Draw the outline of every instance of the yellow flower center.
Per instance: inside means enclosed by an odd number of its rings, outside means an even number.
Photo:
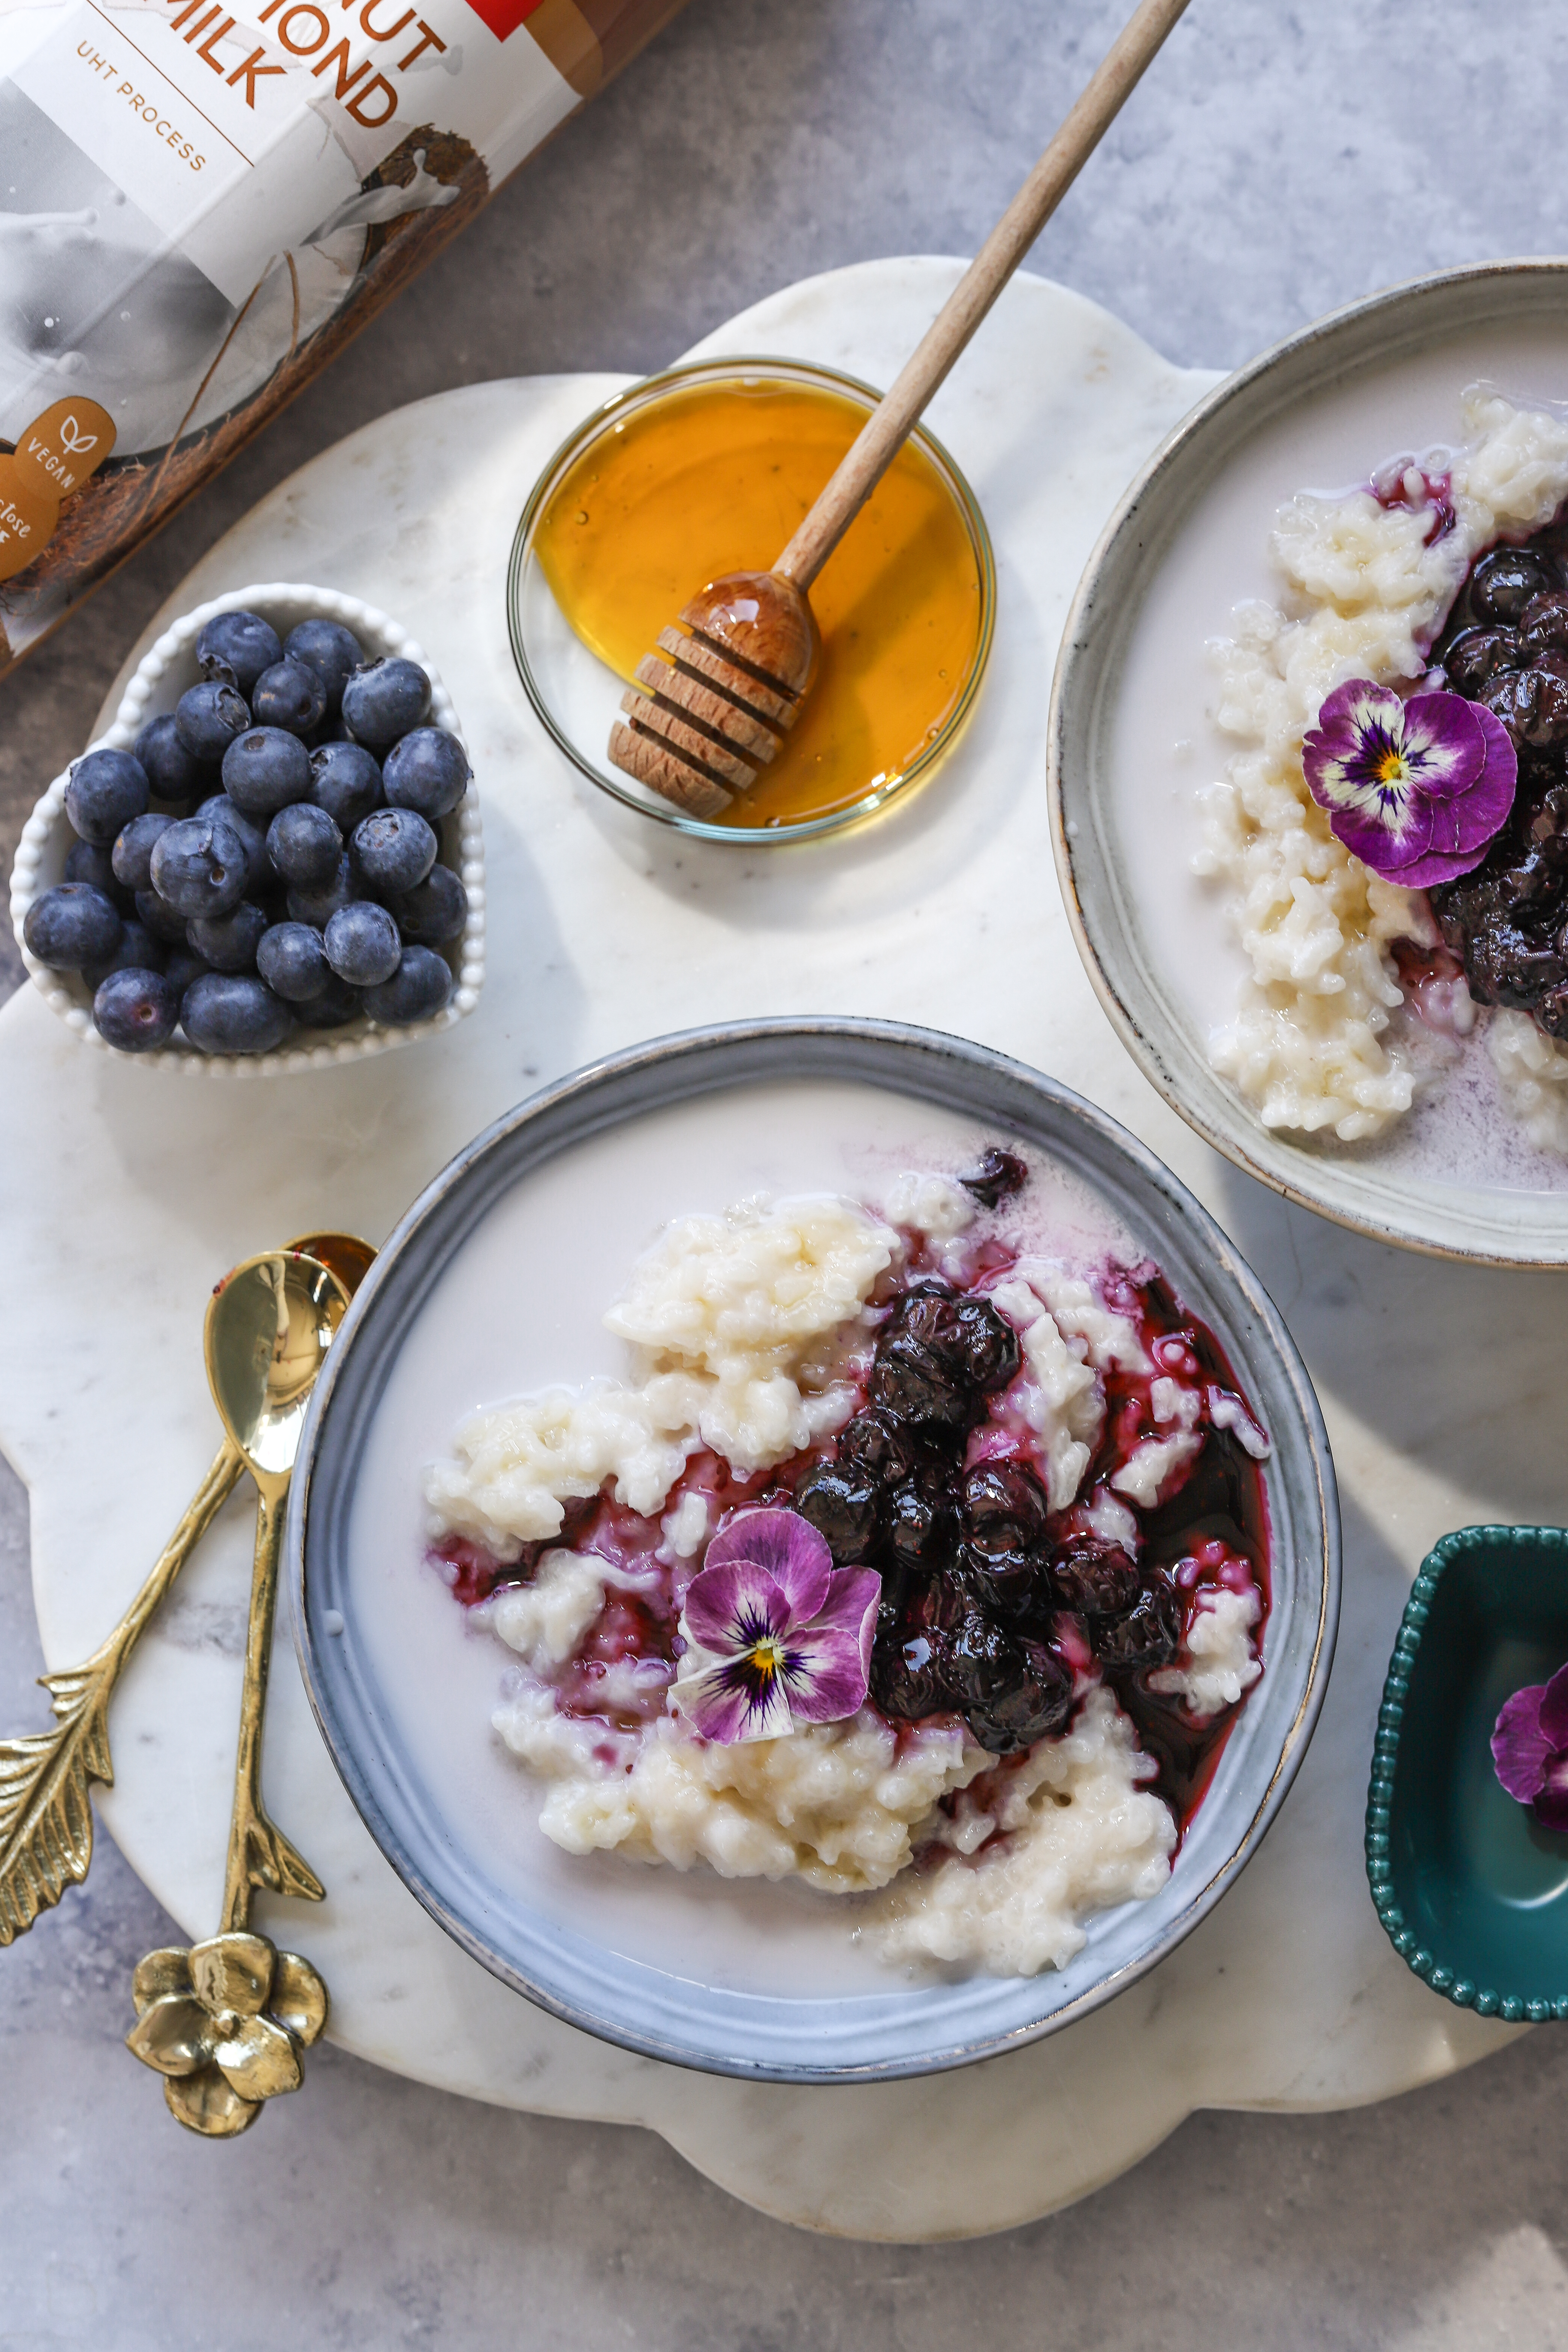
[[[1408,782],[1408,769],[1403,752],[1390,746],[1378,761],[1374,772],[1377,784],[1385,787]]]
[[[751,1674],[764,1685],[783,1671],[785,1654],[783,1643],[776,1636],[766,1636],[752,1644],[745,1654],[745,1663]]]

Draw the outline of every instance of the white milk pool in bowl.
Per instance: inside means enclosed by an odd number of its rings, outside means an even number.
[[[1231,1159],[1310,1207],[1403,1245],[1510,1264],[1568,1264],[1568,1160],[1536,1149],[1504,1108],[1479,1038],[1468,1040],[1460,1062],[1380,1138],[1352,1146],[1266,1128],[1209,1062],[1209,1036],[1233,1016],[1247,968],[1222,892],[1193,871],[1204,833],[1198,792],[1222,776],[1237,743],[1216,726],[1210,640],[1234,635],[1238,604],[1282,598],[1268,544],[1279,509],[1302,489],[1337,494],[1364,482],[1392,455],[1457,443],[1461,394],[1484,380],[1520,405],[1568,400],[1568,268],[1543,262],[1467,271],[1396,290],[1321,322],[1223,385],[1173,436],[1131,489],[1084,575],[1058,666],[1052,724],[1053,798],[1058,866],[1080,953],[1123,1038],[1175,1108]]]
[[[478,1141],[400,1226],[314,1412],[291,1538],[306,1683],[341,1773],[387,1857],[436,1916],[496,1973],[577,2023],[649,2053],[721,2071],[829,2081],[952,2064],[1060,2023],[1119,1989],[1186,1931],[1248,1854],[1304,1745],[1331,1652],[1334,1589],[1331,1485],[1310,1391],[1279,1320],[1196,1205],[1117,1129],[1034,1076],[954,1040],[847,1023],[710,1033],[643,1049],[555,1090]],[[1265,1675],[1241,1713],[1171,1876],[1155,1897],[1091,1917],[1088,1946],[1064,1969],[1026,1979],[905,1975],[856,1943],[852,1903],[803,1887],[565,1854],[536,1827],[541,1794],[489,1729],[506,1663],[426,1564],[423,1472],[475,1405],[625,1366],[598,1319],[630,1265],[668,1219],[759,1192],[868,1192],[903,1168],[961,1168],[996,1141],[1022,1148],[1037,1175],[1031,1213],[1068,1259],[1155,1258],[1220,1339],[1277,1438],[1267,1483],[1277,1558]]]

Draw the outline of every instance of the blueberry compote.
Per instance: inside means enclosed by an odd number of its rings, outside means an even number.
[[[877,1339],[866,1404],[797,1489],[796,1506],[816,1520],[841,1561],[865,1560],[884,1577],[870,1681],[874,1703],[895,1722],[957,1713],[980,1745],[1002,1759],[1063,1727],[1089,1680],[1108,1680],[1160,1769],[1155,1785],[1183,1825],[1209,1781],[1231,1713],[1199,1724],[1152,1680],[1175,1661],[1200,1586],[1256,1587],[1268,1610],[1267,1507],[1258,1466],[1236,1433],[1258,1435],[1214,1335],[1184,1310],[1158,1271],[1147,1265],[1101,1276],[1100,1297],[1137,1329],[1149,1369],[1104,1372],[1105,1424],[1071,1508],[1051,1512],[1032,1436],[1007,1392],[1020,1370],[1018,1337],[984,1297],[919,1273],[892,1302]],[[1156,1421],[1152,1391],[1159,1385],[1163,1408],[1185,1411],[1195,1444],[1143,1509],[1117,1497],[1108,1483],[1138,1446],[1171,1436],[1173,1420]],[[1008,1270],[993,1261],[974,1279],[988,1289]],[[1122,1517],[1121,1538],[1103,1530],[1111,1516]]]
[[[432,1555],[460,1602],[473,1608],[507,1585],[530,1582],[542,1553],[560,1547],[602,1558],[609,1573],[605,1606],[554,1687],[561,1712],[605,1726],[604,1763],[625,1767],[625,1735],[661,1716],[681,1648],[679,1612],[707,1538],[683,1558],[668,1533],[699,1496],[710,1537],[731,1512],[763,1501],[790,1504],[820,1529],[838,1566],[870,1565],[883,1579],[868,1687],[871,1703],[900,1730],[957,1716],[1000,1765],[1067,1726],[1077,1702],[1096,1680],[1110,1683],[1158,1770],[1153,1783],[1184,1829],[1210,1780],[1236,1710],[1194,1719],[1179,1690],[1162,1689],[1204,1591],[1257,1589],[1263,1613],[1252,1631],[1260,1650],[1269,1596],[1268,1513],[1258,1456],[1267,1445],[1217,1342],[1151,1264],[1101,1269],[1093,1285],[1100,1303],[1137,1338],[1100,1371],[1104,1423],[1069,1507],[1052,1511],[1021,1337],[987,1295],[1014,1273],[1016,1253],[1000,1238],[979,1241],[955,1280],[911,1233],[901,1268],[873,1297],[869,1342],[851,1368],[858,1405],[833,1439],[773,1467],[744,1476],[707,1448],[692,1454],[658,1517],[644,1517],[602,1495],[568,1505],[562,1533],[505,1566],[463,1538],[443,1538]],[[1112,1484],[1137,1452],[1183,1440],[1148,1498],[1136,1502]],[[985,1207],[998,1206],[1026,1178],[1022,1162],[995,1152],[964,1183]]]
[[[1453,691],[1489,707],[1508,729],[1519,758],[1518,789],[1510,816],[1477,868],[1428,894],[1448,950],[1461,961],[1470,993],[1478,1002],[1528,1011],[1548,1034],[1568,1039],[1568,511],[1567,507],[1523,545],[1493,547],[1474,563],[1432,653]]]

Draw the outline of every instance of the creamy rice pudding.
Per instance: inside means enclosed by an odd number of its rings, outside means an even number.
[[[953,1171],[891,1169],[861,1192],[765,1196],[674,1217],[627,1275],[603,1321],[627,1351],[625,1369],[472,1412],[426,1475],[428,1556],[473,1633],[507,1659],[491,1734],[532,1781],[540,1827],[561,1850],[805,1885],[841,1899],[845,1929],[882,1958],[1026,1974],[1071,1958],[1091,1912],[1157,1892],[1261,1663],[1270,1590],[1261,1463],[1268,1444],[1215,1340],[1149,1265],[1095,1249],[1069,1220],[1057,1256],[1018,1203],[1029,1170],[996,1149]]]
[[[1232,635],[1217,644],[1217,722],[1235,746],[1224,779],[1203,791],[1204,835],[1195,867],[1218,884],[1247,967],[1232,1019],[1211,1030],[1211,1056],[1266,1124],[1357,1142],[1385,1131],[1480,1052],[1496,1076],[1491,1094],[1538,1150],[1568,1152],[1568,1056],[1557,1038],[1568,1020],[1568,942],[1558,867],[1556,790],[1568,738],[1568,588],[1561,511],[1568,496],[1568,419],[1547,404],[1515,404],[1480,384],[1457,402],[1454,446],[1394,457],[1348,494],[1300,493],[1279,511],[1269,545],[1279,593],[1237,608]],[[1436,868],[1355,855],[1311,782],[1313,746],[1355,680],[1393,690],[1407,714],[1457,698],[1497,724],[1518,777],[1494,835]],[[1394,743],[1383,763],[1396,784],[1401,748]]]

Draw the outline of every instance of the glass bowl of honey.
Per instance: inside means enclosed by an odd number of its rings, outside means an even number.
[[[629,808],[686,833],[725,843],[773,844],[816,836],[871,815],[928,775],[956,740],[976,699],[994,630],[995,570],[988,531],[970,487],[935,436],[918,425],[815,583],[810,597],[822,634],[822,661],[804,710],[776,757],[723,817],[700,821],[609,764],[607,741],[637,664],[705,583],[736,570],[765,568],[784,546],[879,400],[873,388],[834,370],[770,358],[727,358],[674,367],[616,394],[587,418],[546,467],[525,506],[514,541],[508,585],[510,635],[521,682],[542,724],[580,773]]]

